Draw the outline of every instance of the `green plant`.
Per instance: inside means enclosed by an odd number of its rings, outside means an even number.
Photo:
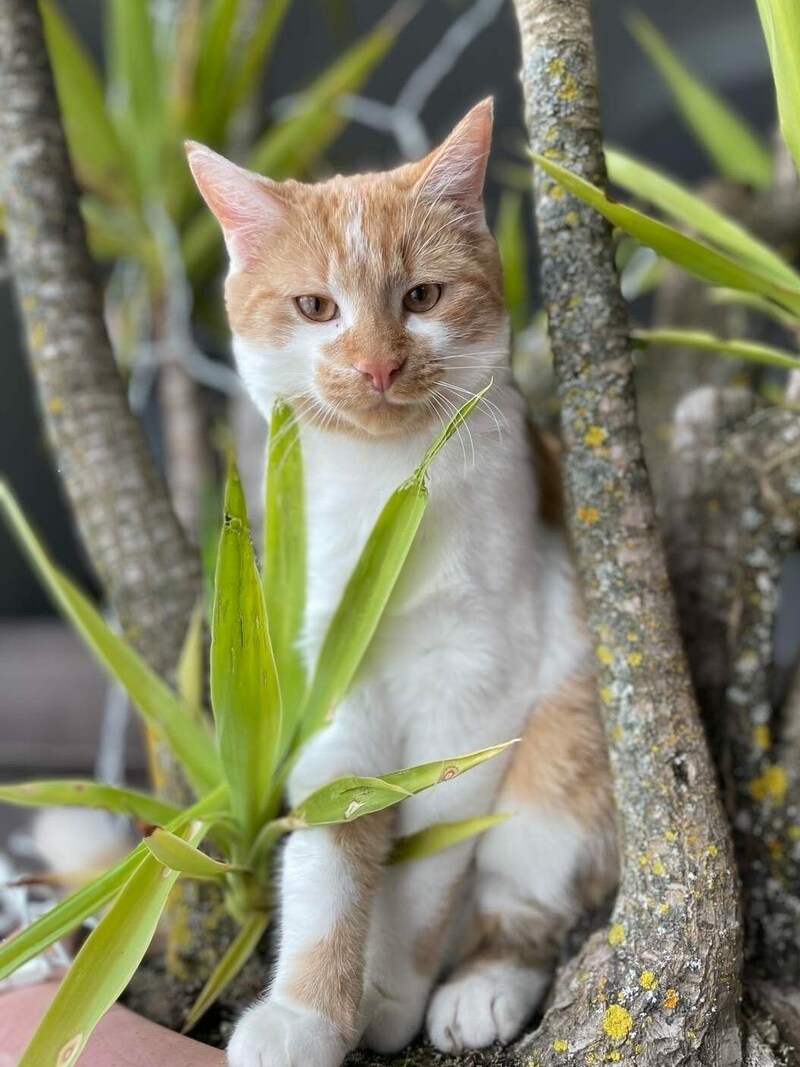
[[[654,204],[666,216],[697,234],[690,237],[679,228],[610,198],[605,192],[542,155],[534,156],[536,164],[562,187],[599,211],[614,225],[663,257],[712,286],[711,300],[739,304],[768,315],[797,338],[800,327],[800,273],[779,254],[740,225],[674,179],[624,153],[610,149],[606,152],[609,178],[644,201]],[[725,174],[763,186],[770,177],[759,141],[732,112],[722,113],[726,106],[697,83],[675,58],[650,23],[638,16],[633,23],[635,34],[665,74],[687,120]],[[800,164],[800,10],[788,0],[756,0],[766,38],[776,90],[782,133],[799,168]],[[800,359],[795,352],[749,340],[721,338],[705,331],[661,329],[635,331],[636,345],[667,344],[693,347],[792,370],[800,369]],[[721,129],[729,132],[725,139],[717,137]]]
[[[199,612],[189,628],[178,674],[178,693],[156,676],[48,556],[7,487],[0,484],[0,506],[54,600],[110,674],[122,684],[145,721],[180,763],[197,799],[184,811],[144,793],[83,781],[40,782],[0,787],[0,800],[18,804],[63,804],[105,808],[153,825],[139,845],[121,862],[77,891],[0,948],[0,977],[7,975],[99,909],[107,909],[79,953],[20,1062],[20,1067],[74,1063],[99,1019],[120,994],[143,958],[171,889],[179,877],[214,879],[224,883],[226,904],[241,928],[209,979],[185,1022],[190,1028],[237,973],[268,926],[272,907],[270,871],[277,843],[285,833],[317,825],[347,822],[386,808],[491,758],[507,746],[500,746],[375,777],[345,777],[316,790],[288,813],[282,810],[283,785],[288,772],[308,739],[324,725],[349,687],[370,644],[414,540],[427,504],[426,472],[435,456],[480,400],[482,393],[470,399],[435,439],[414,474],[389,497],[357,561],[329,627],[311,678],[296,651],[305,603],[305,517],[300,436],[290,407],[279,401],[274,408],[268,449],[266,515],[262,578],[252,546],[243,492],[233,463],[228,474],[216,567],[210,656],[213,729],[200,708],[202,641]],[[394,861],[402,862],[452,844],[493,824],[497,815],[432,827],[396,844]],[[208,839],[221,860],[198,849]]]

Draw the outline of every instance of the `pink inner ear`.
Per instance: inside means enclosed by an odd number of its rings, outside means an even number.
[[[463,202],[465,206],[477,207],[481,200],[491,140],[492,122],[492,102],[490,98],[478,104],[465,116],[439,148],[432,153],[432,160],[418,183],[421,193],[426,197],[448,199]]]
[[[266,238],[284,219],[286,207],[283,201],[271,191],[269,180],[239,167],[206,147],[194,142],[187,142],[186,148],[189,165],[201,195],[220,223],[232,266],[236,269],[248,269],[264,258]]]

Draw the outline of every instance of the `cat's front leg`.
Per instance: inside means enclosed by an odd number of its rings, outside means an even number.
[[[475,850],[475,840],[463,842],[432,855],[386,868],[376,900],[362,1013],[363,1045],[385,1054],[396,1052],[408,1045],[421,1030],[428,1002],[446,951],[454,917],[459,910],[465,874]],[[399,834],[409,834],[438,822],[453,821],[490,811],[505,761],[501,758],[469,772],[464,778],[442,784],[429,793],[407,800],[399,807]],[[471,747],[481,747],[482,739]]]
[[[372,898],[390,841],[392,812],[381,812],[341,826],[321,827],[295,831],[285,846],[281,881],[280,946],[275,976],[267,997],[245,1013],[236,1028],[228,1050],[229,1067],[337,1067],[359,1038],[358,1010],[362,995],[365,947]],[[323,783],[346,773],[375,773],[377,755],[362,731],[350,731],[346,724],[329,727],[312,741],[296,766],[290,785],[290,800],[295,802]]]

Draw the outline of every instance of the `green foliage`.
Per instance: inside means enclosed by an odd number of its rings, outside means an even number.
[[[243,0],[206,0],[177,7],[173,25],[156,27],[148,0],[108,0],[105,10],[105,80],[55,0],[40,0],[49,54],[73,163],[86,197],[83,205],[93,251],[100,258],[137,264],[152,295],[156,298],[174,271],[172,241],[165,229],[172,228],[184,252],[186,273],[197,290],[220,264],[221,245],[218,229],[201,206],[183,158],[183,140],[196,138],[223,152],[229,149],[233,130],[257,89],[277,42],[291,0],[273,0],[263,5],[253,25],[243,26]],[[349,48],[301,94],[291,116],[256,132],[254,149],[245,162],[278,178],[307,175],[345,124],[336,106],[339,95],[359,89],[392,45],[402,21],[394,12]]]
[[[769,345],[746,340],[721,338],[709,332],[699,330],[656,329],[634,331],[633,336],[635,343],[643,347],[657,345],[688,347],[743,359],[755,363],[777,367],[786,370],[800,370],[800,357],[788,351]]]
[[[470,399],[432,443],[412,477],[393,494],[373,528],[333,618],[313,677],[298,675],[293,651],[305,609],[305,559],[289,542],[305,532],[302,454],[291,408],[279,401],[271,421],[265,567],[288,566],[285,573],[260,576],[251,542],[243,491],[233,464],[228,477],[216,567],[211,648],[211,700],[217,733],[213,735],[200,711],[201,611],[189,627],[179,670],[181,697],[152,672],[48,557],[6,486],[0,484],[0,508],[56,602],[112,677],[117,679],[187,773],[198,801],[183,811],[144,794],[89,782],[39,782],[0,788],[0,800],[21,804],[67,804],[107,808],[156,825],[125,859],[56,906],[0,948],[0,977],[14,970],[104,906],[109,908],[81,950],[21,1061],[23,1067],[74,1063],[100,1017],[121,993],[144,955],[170,890],[179,876],[220,880],[227,904],[242,929],[220,961],[186,1020],[192,1025],[236,975],[266,928],[271,910],[271,864],[281,835],[311,825],[349,822],[443,783],[505,750],[503,745],[371,778],[342,778],[317,789],[286,816],[280,812],[282,782],[309,736],[322,727],[325,715],[344,695],[372,641],[411,548],[427,503],[426,475],[431,462],[481,398],[482,393]],[[487,829],[496,820],[490,816],[436,829],[401,846],[406,859],[425,854]],[[214,860],[197,847],[208,835],[224,856]],[[280,634],[276,656],[271,634]]]
[[[750,126],[728,104],[692,75],[672,50],[653,24],[643,14],[636,12],[629,17],[629,27],[640,45],[665,79],[683,119],[716,167],[720,174],[733,180],[759,187],[768,185],[772,176],[772,163],[766,145]],[[792,5],[792,0],[783,0],[786,6]]]
[[[796,166],[800,171],[800,8],[794,0],[756,0],[758,10],[768,50],[775,86],[780,124],[783,138],[793,157]]]

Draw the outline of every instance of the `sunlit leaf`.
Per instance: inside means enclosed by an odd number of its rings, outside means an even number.
[[[186,708],[195,711],[199,717],[203,706],[205,649],[204,648],[204,614],[202,605],[198,605],[191,617],[180,655],[176,675],[176,679],[178,694]]]
[[[204,853],[176,834],[159,827],[145,838],[144,843],[149,852],[163,865],[173,871],[198,879],[217,879],[225,876],[232,869],[230,864],[216,860]]]
[[[529,298],[530,292],[527,263],[528,251],[522,211],[523,197],[517,191],[504,190],[501,195],[498,213],[494,231],[502,264],[505,299],[514,332],[519,333],[528,325],[530,314]],[[531,175],[528,171],[528,187],[530,187]]]
[[[77,1061],[98,1022],[123,991],[138,967],[154,934],[168,897],[178,877],[178,872],[166,870],[153,856],[145,855],[87,939],[64,978],[20,1060],[18,1067],[69,1067]],[[202,839],[202,824],[188,835],[194,845]]]
[[[629,25],[638,42],[665,79],[685,122],[722,176],[760,188],[769,184],[772,176],[772,161],[766,145],[744,119],[720,97],[697,79],[683,64],[650,20],[640,13],[634,11],[629,17]]]
[[[709,332],[697,330],[663,329],[633,331],[633,341],[640,346],[662,345],[694,348],[737,357],[751,362],[768,365],[790,370],[800,369],[800,357],[788,351],[764,344],[743,339],[728,339],[715,336]]]
[[[67,806],[103,809],[148,823],[165,823],[178,816],[181,812],[172,805],[144,793],[88,780],[61,779],[48,781],[34,781],[18,784],[0,785],[0,802],[26,806]]]
[[[731,253],[778,284],[800,290],[800,275],[772,249],[698,195],[658,170],[618,150],[606,148],[605,153],[610,179],[640,198],[647,200],[675,219],[686,224],[713,243]]]
[[[410,796],[456,777],[505,751],[513,741],[456,757],[418,765],[377,777],[346,776],[338,779],[314,791],[292,810],[286,820],[295,827],[346,822],[387,808]]]
[[[436,853],[480,834],[507,819],[510,815],[503,813],[488,814],[455,821],[434,824],[413,834],[398,838],[395,842],[388,863],[393,864],[403,863]]]
[[[714,288],[709,290],[708,297],[710,302],[721,305],[734,305],[766,315],[790,331],[796,332],[800,324],[797,317],[769,300],[752,293],[737,290],[721,288]]]
[[[211,736],[156,673],[151,670],[126,641],[112,630],[88,599],[50,560],[41,542],[19,507],[8,486],[0,480],[0,509],[35,570],[57,605],[104,667],[123,687],[146,721],[164,740],[186,771],[188,777],[198,791],[203,792],[218,784],[220,777],[220,767]]]
[[[290,406],[279,399],[272,409],[267,456],[266,491],[264,518],[264,550],[262,563],[264,594],[272,644],[281,691],[284,716],[280,749],[283,753],[296,729],[305,687],[305,667],[298,645],[303,624],[306,593],[306,532],[303,463],[299,430]]]
[[[769,55],[776,92],[779,118],[782,134],[795,162],[796,167],[800,170],[800,8],[795,0],[756,0]]]
[[[106,110],[103,84],[95,63],[55,3],[50,0],[40,0],[40,7],[50,62],[52,68],[72,161],[81,185],[96,192],[113,201],[130,200],[129,169],[123,148]]]
[[[610,200],[604,192],[565,168],[540,155],[534,155],[536,163],[568,191],[591,205],[611,222],[669,260],[702,279],[715,285],[752,291],[771,298],[790,310],[800,313],[800,290],[778,285],[762,274],[758,268],[741,264],[729,256],[693,238],[688,237],[672,227],[623,204]]]
[[[262,587],[254,555],[243,491],[236,468],[231,465],[225,493],[224,516],[217,558],[211,652],[211,695],[221,759],[230,792],[231,810],[248,837],[253,837],[269,814],[273,772],[277,763],[281,723],[281,699],[272,650]]]
[[[269,924],[270,914],[263,912],[256,912],[244,923],[234,939],[224,953],[188,1013],[182,1029],[183,1034],[191,1031],[200,1019],[237,976],[258,945]]]

